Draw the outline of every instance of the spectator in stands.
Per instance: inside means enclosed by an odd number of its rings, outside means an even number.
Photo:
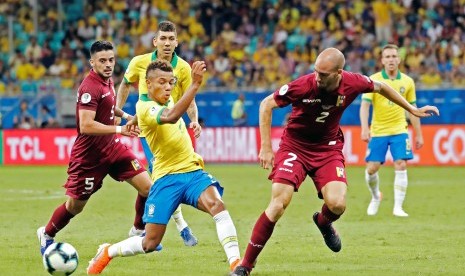
[[[37,39],[35,36],[31,36],[30,39],[30,44],[26,47],[25,54],[26,58],[31,61],[33,60],[40,59],[42,56],[42,49],[38,43],[37,44]]]
[[[41,128],[49,128],[58,127],[58,123],[57,122],[51,113],[50,109],[45,105],[42,105],[39,117],[38,124],[40,127]]]
[[[442,78],[438,71],[437,67],[429,67],[426,72],[420,75],[420,80],[422,84],[426,87],[439,87],[442,83]]]
[[[28,108],[28,101],[23,99],[20,103],[20,108],[19,113],[15,116],[13,120],[14,126],[15,128],[24,129],[28,129],[35,128],[35,121],[33,116],[29,113]]]
[[[247,124],[247,116],[244,105],[245,97],[243,93],[239,94],[237,100],[234,101],[231,112],[231,118],[232,116],[234,126],[246,126]]]

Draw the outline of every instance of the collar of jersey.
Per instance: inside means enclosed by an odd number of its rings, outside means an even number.
[[[142,94],[139,96],[139,100],[144,101],[154,101],[152,100],[148,97],[148,94]],[[168,105],[170,102],[170,100],[169,100],[162,106],[168,106]],[[157,104],[159,104],[158,101]],[[156,102],[155,100],[154,102]]]
[[[381,73],[383,78],[386,79],[390,79],[385,70],[386,69],[382,69]],[[396,78],[397,80],[401,79],[401,75],[400,70],[398,70]]]
[[[172,57],[171,61],[171,65],[174,69],[176,66],[178,61],[178,57],[176,53],[174,51]],[[155,50],[152,54],[151,61],[153,61],[157,59],[157,50]]]

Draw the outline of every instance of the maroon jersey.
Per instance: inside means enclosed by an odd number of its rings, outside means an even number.
[[[274,92],[274,98],[280,108],[292,104],[292,111],[289,117],[289,120],[282,137],[282,141],[293,140],[297,140],[304,143],[319,144],[331,143],[337,140],[341,141],[343,136],[339,123],[344,110],[354,101],[359,94],[374,91],[374,86],[373,81],[364,75],[343,71],[340,84],[336,91],[330,93],[320,91],[317,87],[316,77],[315,73],[305,75],[283,86],[278,90]]]
[[[71,159],[79,160],[86,159],[97,159],[102,156],[109,155],[114,147],[114,144],[119,142],[116,135],[86,135],[81,133],[79,125],[80,121],[79,114],[79,109],[91,110],[96,112],[95,121],[99,122],[106,125],[113,125],[115,117],[114,113],[115,103],[115,92],[112,79],[106,81],[92,70],[85,78],[78,89],[76,109],[76,122],[78,135],[72,149],[71,155]]]

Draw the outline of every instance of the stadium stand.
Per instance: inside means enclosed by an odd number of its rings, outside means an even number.
[[[38,1],[37,25],[34,24],[34,9],[29,3],[34,1],[9,0],[0,2],[0,96],[35,97],[45,94],[54,94],[57,102],[62,102],[61,95],[69,99],[89,69],[88,60],[88,46],[96,39],[111,40],[116,46],[118,59],[114,79],[118,84],[131,57],[152,50],[152,39],[158,22],[165,19],[173,21],[178,27],[179,46],[177,50],[178,54],[189,62],[200,59],[206,60],[209,68],[205,91],[269,91],[298,76],[311,72],[317,53],[327,47],[335,47],[343,51],[347,58],[346,69],[368,75],[380,69],[378,59],[380,48],[387,43],[399,44],[403,62],[401,70],[414,78],[419,88],[440,88],[465,87],[465,0],[359,0],[349,1],[267,0],[233,1],[174,0],[170,1],[116,0],[94,1],[62,0],[60,7],[57,0]],[[8,36],[13,34],[13,45],[9,44]],[[14,106],[8,106],[7,110],[16,110]],[[3,106],[1,111],[4,115],[6,110]]]

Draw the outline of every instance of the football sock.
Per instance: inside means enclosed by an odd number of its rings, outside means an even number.
[[[379,200],[379,193],[380,195],[379,188],[379,176],[377,172],[371,175],[370,176],[366,170],[365,171],[365,180],[373,198],[377,200]]]
[[[172,219],[175,221],[178,232],[182,232],[180,231],[184,229],[184,228],[188,226],[187,222],[184,220],[181,208],[181,205],[179,205],[177,209],[174,212],[172,216]]]
[[[395,199],[394,208],[398,208],[402,209],[402,207],[406,194],[408,184],[407,171],[405,170],[403,171],[395,171],[394,188],[394,197]]]
[[[224,210],[213,217],[216,223],[216,226],[218,238],[223,247],[228,259],[230,264],[236,260],[240,258],[240,254],[237,235],[235,227],[228,211]]]
[[[108,248],[108,253],[111,258],[122,256],[120,257],[132,256],[140,254],[145,254],[142,244],[143,237],[138,236],[134,236],[119,242],[112,245]]]
[[[323,204],[322,209],[318,216],[318,225],[321,226],[328,225],[337,220],[342,215],[337,215],[332,212],[331,211],[327,206],[326,204]]]
[[[142,218],[144,213],[145,207],[145,203],[147,199],[147,197],[144,197],[139,194],[138,193],[136,200],[135,207],[136,213],[134,221],[134,227],[139,230],[141,230],[145,228],[145,225]]]
[[[257,221],[253,229],[251,238],[248,245],[243,259],[241,265],[251,270],[252,269],[257,258],[260,253],[271,236],[273,232],[276,222],[272,222],[266,215],[264,211]]]
[[[51,237],[55,237],[56,233],[57,233],[66,226],[69,222],[74,216],[74,215],[69,212],[66,208],[66,203],[63,203],[63,204],[58,207],[57,207],[45,228],[45,233]]]

